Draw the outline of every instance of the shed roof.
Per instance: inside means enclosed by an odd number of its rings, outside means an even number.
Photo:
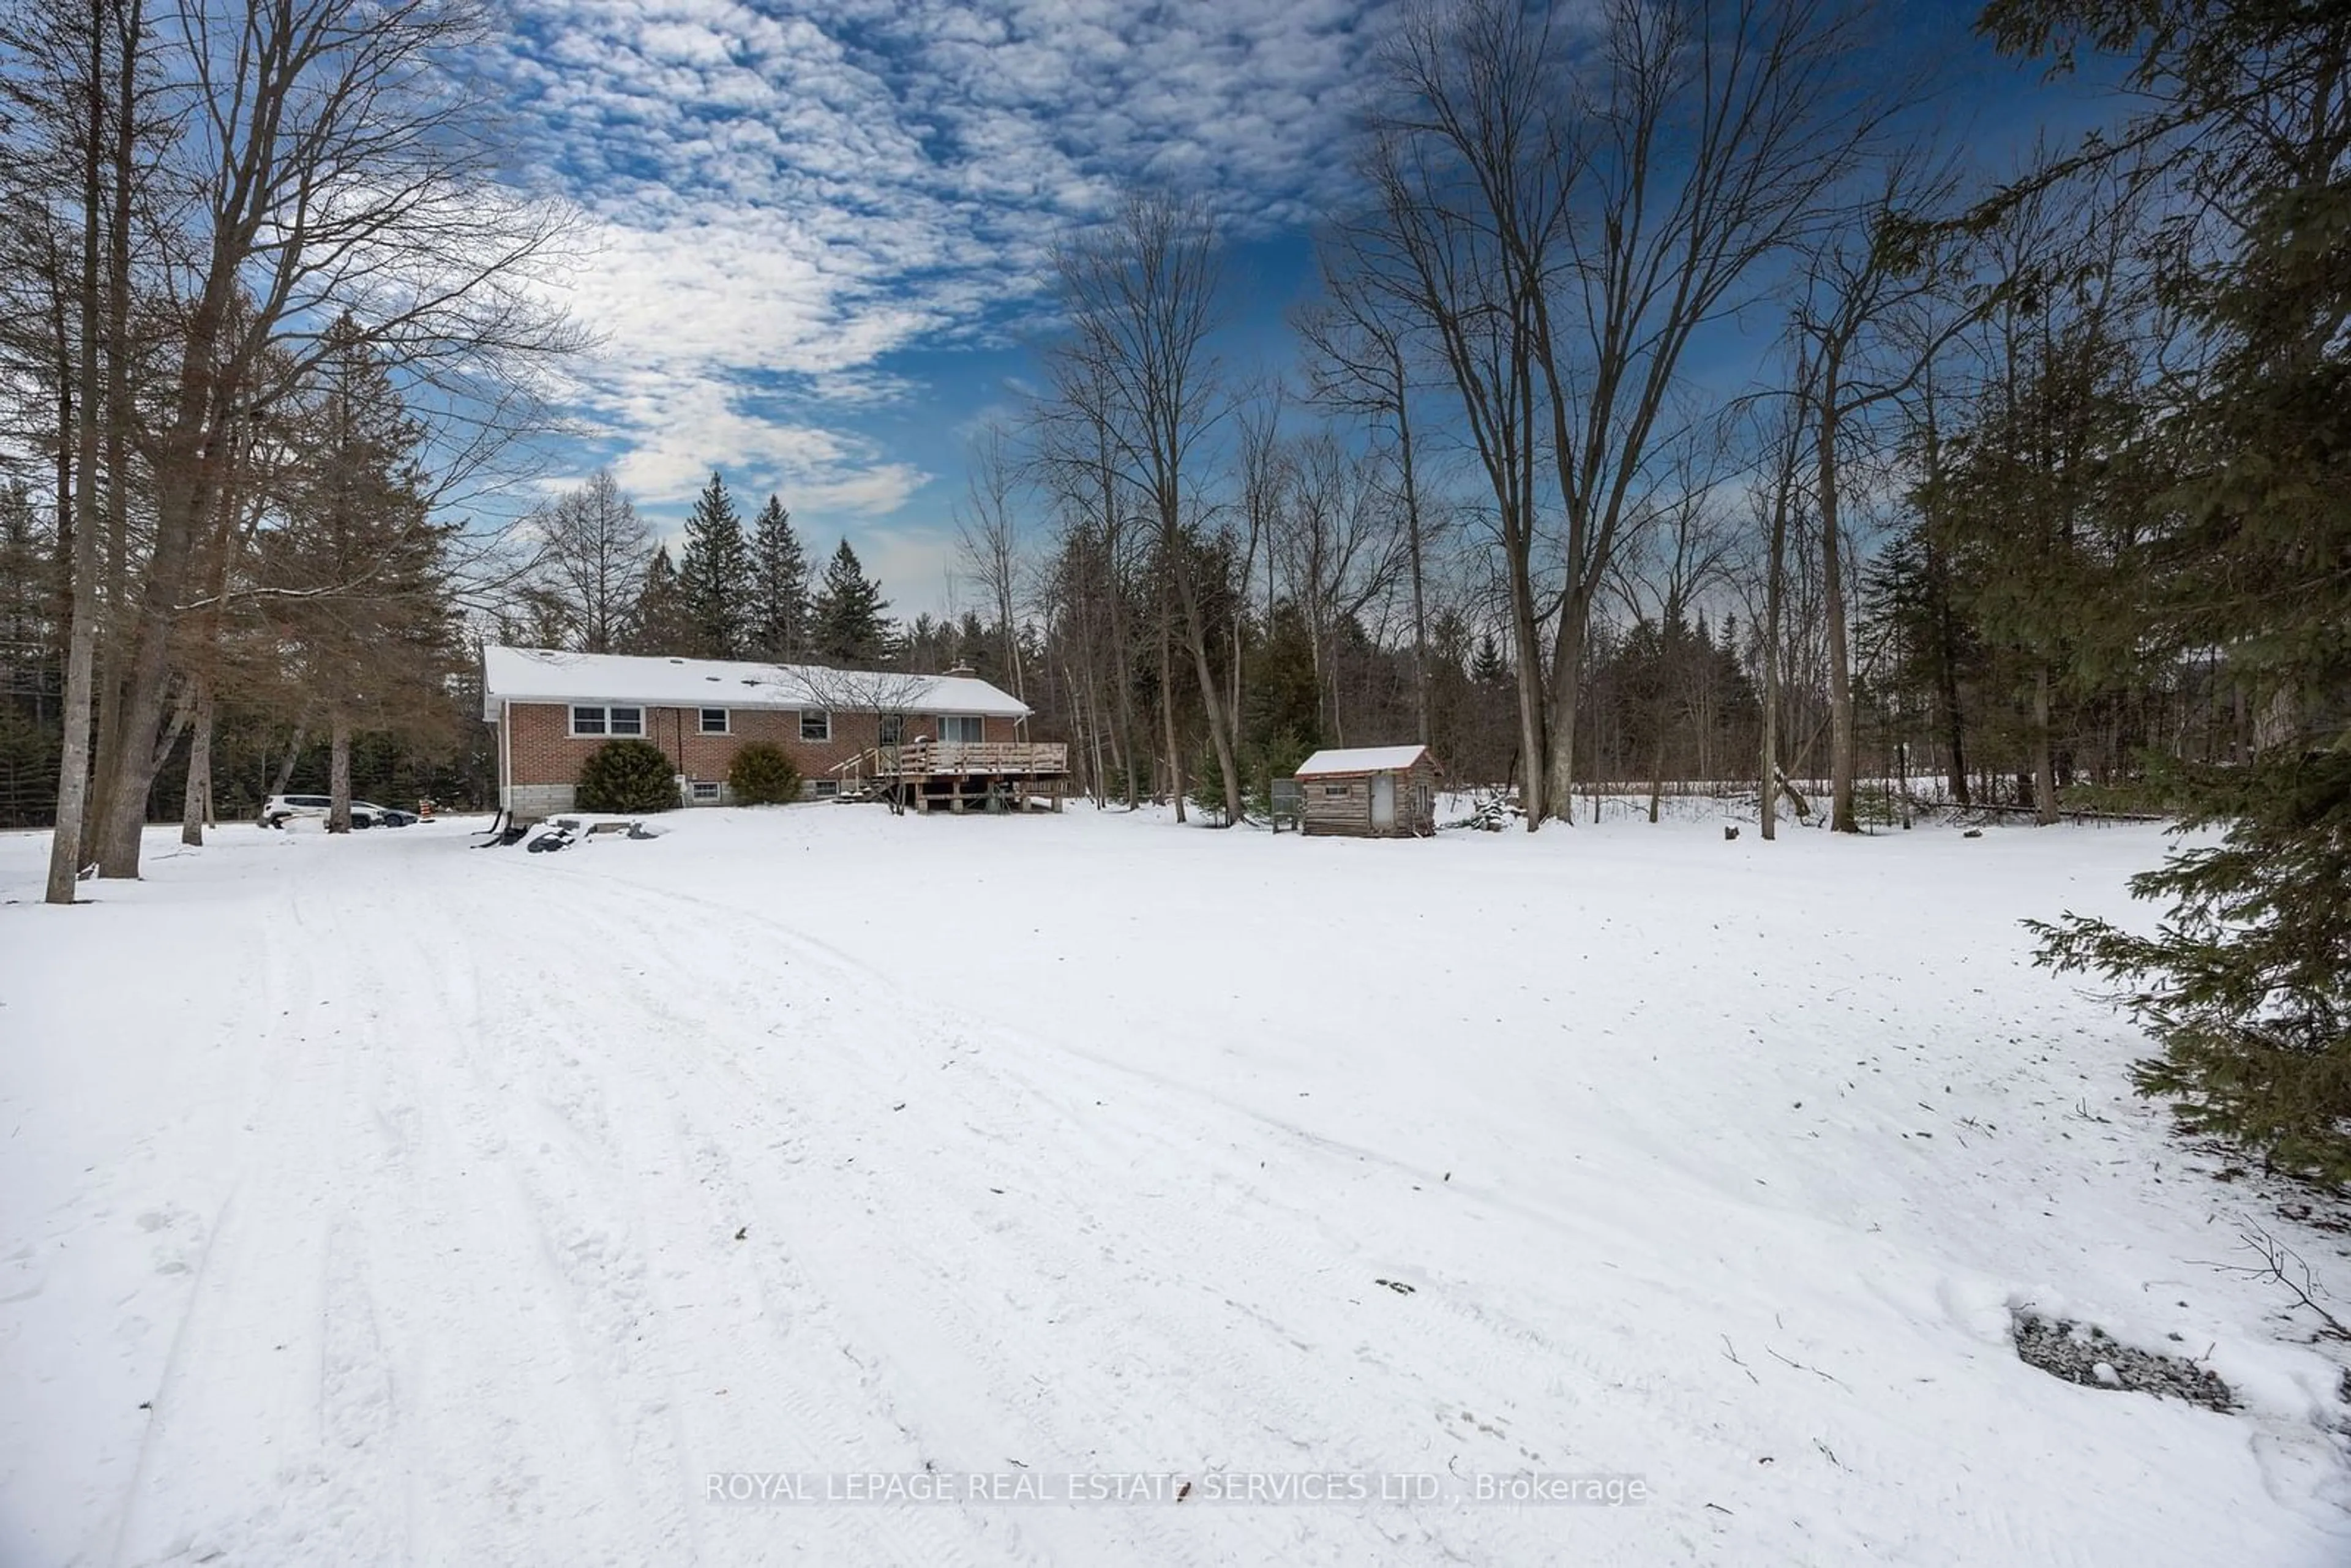
[[[1361,775],[1409,769],[1428,754],[1428,747],[1419,745],[1373,747],[1326,749],[1316,752],[1294,771],[1297,778]]]
[[[496,719],[500,702],[593,703],[614,702],[651,706],[897,712],[1027,717],[1032,711],[1019,699],[977,677],[844,671],[821,666],[603,654],[490,645],[484,648],[484,718]]]

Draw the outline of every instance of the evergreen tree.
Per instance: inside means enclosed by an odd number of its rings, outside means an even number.
[[[787,512],[778,497],[771,495],[756,520],[751,541],[751,599],[748,621],[748,653],[757,657],[781,664],[800,658],[807,643],[809,606],[809,562]]]
[[[753,560],[737,511],[719,474],[715,471],[698,497],[685,525],[685,544],[678,568],[678,581],[695,656],[716,659],[737,659],[747,653],[754,591]]]
[[[869,664],[887,656],[889,627],[883,612],[888,608],[878,583],[865,578],[858,557],[844,538],[828,567],[810,607],[810,648],[820,663],[841,665]]]
[[[2135,895],[2171,903],[2170,917],[2150,936],[2076,916],[2042,928],[2043,961],[2130,983],[2127,1000],[2162,1048],[2138,1072],[2141,1089],[2172,1098],[2187,1127],[2240,1141],[2289,1167],[2351,1179],[2351,183],[2344,181],[2340,84],[2351,54],[2351,22],[2341,7],[2278,0],[1998,0],[1985,24],[2010,48],[2067,55],[2081,41],[2134,56],[2127,84],[2151,109],[2122,136],[2084,155],[2099,161],[2108,146],[2144,148],[2183,218],[2161,230],[2159,275],[2177,310],[2204,331],[2209,356],[2133,454],[2168,480],[2148,510],[2142,580],[2126,606],[2135,632],[2158,648],[2219,651],[2258,719],[2248,753],[2231,767],[2188,768],[2177,781],[2186,828],[2227,822],[2224,841],[2174,852],[2163,868],[2134,880]]]
[[[255,542],[261,580],[273,590],[266,633],[326,711],[330,741],[331,830],[348,831],[353,740],[362,731],[392,731],[418,737],[445,738],[452,722],[444,692],[464,661],[445,552],[455,528],[434,521],[420,461],[424,429],[408,412],[384,362],[347,319],[329,328],[329,348],[289,429],[301,455],[291,472],[283,517]]]
[[[628,651],[634,653],[664,656],[685,656],[696,646],[695,634],[678,573],[665,544],[657,549],[647,570],[630,622]]]

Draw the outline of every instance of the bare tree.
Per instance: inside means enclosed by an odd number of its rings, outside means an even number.
[[[889,670],[848,670],[805,664],[791,671],[798,688],[777,687],[793,696],[803,694],[829,713],[872,713],[877,716],[876,762],[884,769],[894,767],[902,748],[922,738],[914,729],[916,708],[927,699],[940,679],[930,674]],[[905,801],[893,788],[887,801],[893,814],[903,814]]]
[[[560,603],[580,652],[613,653],[624,647],[653,544],[653,532],[608,471],[600,469],[580,486],[534,510],[531,521],[539,538],[541,571],[556,602]]]
[[[1529,761],[1528,818],[1570,817],[1583,653],[1614,549],[1643,516],[1676,436],[1673,400],[1692,340],[1758,286],[1761,262],[1803,237],[1893,99],[1853,91],[1849,63],[1863,46],[1855,8],[1817,0],[1763,6],[1750,0],[1605,0],[1588,26],[1499,0],[1416,12],[1387,57],[1391,103],[1382,115],[1374,180],[1391,246],[1414,259],[1423,322],[1437,333],[1496,489],[1513,600],[1532,599],[1537,575],[1532,472],[1538,453],[1549,458],[1560,549],[1546,602],[1516,604],[1522,699]],[[1481,322],[1492,346],[1483,356],[1464,353],[1469,322]],[[1528,622],[1551,623],[1548,660],[1529,644]]]
[[[1433,352],[1458,398],[1471,446],[1492,495],[1491,522],[1504,564],[1505,620],[1511,642],[1519,711],[1521,798],[1530,831],[1545,818],[1549,739],[1537,565],[1537,300],[1557,263],[1576,157],[1562,111],[1566,100],[1563,47],[1547,13],[1531,20],[1508,0],[1471,0],[1454,7],[1423,6],[1407,15],[1384,55],[1389,101],[1375,120],[1361,171],[1368,190],[1367,211],[1341,229],[1324,273],[1378,315],[1394,314]]]
[[[1426,507],[1414,417],[1414,387],[1405,328],[1394,312],[1380,309],[1377,294],[1364,278],[1342,267],[1326,273],[1324,304],[1301,315],[1299,327],[1309,351],[1309,371],[1317,401],[1349,411],[1388,432],[1409,577],[1416,738],[1424,745],[1431,742],[1427,554],[1436,541],[1430,508]],[[1326,270],[1336,257],[1325,251]]]
[[[1317,680],[1328,703],[1328,730],[1334,742],[1346,744],[1337,680],[1337,644],[1343,629],[1391,590],[1403,569],[1408,538],[1387,505],[1389,498],[1372,483],[1371,463],[1350,452],[1330,432],[1319,432],[1300,441],[1291,468],[1290,500],[1281,511],[1275,542],[1292,592],[1312,636]]]
[[[1805,266],[1805,293],[1793,323],[1808,345],[1815,465],[1813,499],[1820,525],[1831,702],[1831,829],[1855,833],[1855,737],[1844,564],[1848,542],[1843,510],[1842,446],[1868,434],[1861,427],[1874,410],[1910,394],[1941,350],[1972,318],[1958,308],[1943,309],[1940,321],[1921,325],[1913,319],[1949,301],[1949,281],[1935,258],[1905,242],[1929,212],[1948,200],[1954,183],[1947,169],[1933,166],[1915,148],[1885,162],[1872,200],[1854,209],[1816,247]]]
[[[1104,230],[1067,240],[1056,249],[1056,269],[1072,335],[1054,350],[1060,383],[1101,392],[1107,407],[1100,429],[1114,451],[1123,477],[1144,498],[1156,526],[1163,585],[1162,641],[1165,646],[1172,619],[1164,596],[1170,591],[1181,608],[1183,627],[1222,781],[1228,825],[1241,819],[1240,782],[1227,705],[1211,665],[1207,625],[1193,567],[1191,513],[1202,445],[1226,410],[1207,340],[1217,322],[1218,242],[1213,220],[1203,204],[1158,194],[1134,194]],[[1181,758],[1172,700],[1163,697],[1167,750],[1179,816],[1182,809]]]
[[[1085,355],[1051,361],[1054,396],[1040,409],[1038,469],[1066,520],[1057,587],[1083,628],[1100,627],[1110,666],[1102,681],[1110,689],[1106,727],[1128,810],[1139,809],[1144,792],[1144,757],[1134,702],[1135,647],[1133,612],[1127,590],[1134,575],[1131,487],[1122,465],[1122,449],[1113,430],[1113,393],[1106,369]]]
[[[991,422],[974,443],[969,466],[967,497],[955,507],[959,555],[967,570],[983,585],[1000,636],[1002,666],[1015,695],[1026,698],[1018,624],[1022,560],[1019,516],[1014,502],[1016,470],[1007,453],[1005,432]]]
[[[85,110],[73,134],[60,139],[68,148],[78,143],[82,181],[82,228],[78,299],[78,350],[71,392],[60,389],[70,407],[74,453],[71,486],[58,494],[58,530],[62,552],[70,562],[69,633],[58,807],[46,889],[47,903],[72,904],[82,864],[84,808],[89,781],[90,719],[93,701],[98,603],[98,448],[100,224],[104,192],[100,146],[109,116],[105,44],[111,8],[104,0],[91,0],[88,10],[86,72],[78,80],[59,72],[59,82],[78,89]]]
[[[116,224],[120,286],[105,332],[127,340],[130,295],[139,295],[141,320],[170,323],[153,391],[109,388],[108,495],[128,500],[133,453],[145,478],[143,538],[131,541],[126,517],[110,517],[109,575],[120,588],[107,664],[91,801],[60,800],[60,831],[93,831],[101,875],[136,876],[149,788],[184,722],[173,677],[206,527],[217,514],[235,423],[276,402],[330,350],[329,325],[349,319],[402,377],[434,382],[439,402],[481,430],[515,413],[507,390],[525,382],[528,362],[569,342],[523,278],[560,234],[558,219],[496,193],[495,151],[475,135],[480,100],[450,78],[455,61],[478,35],[478,12],[454,0],[399,0],[358,11],[335,0],[205,0],[179,7],[152,37],[179,102],[163,135],[133,144],[147,228],[133,257],[127,210]]]

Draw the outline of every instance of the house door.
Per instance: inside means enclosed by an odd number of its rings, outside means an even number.
[[[1378,831],[1391,830],[1395,826],[1396,813],[1395,779],[1392,773],[1374,774],[1371,780],[1370,808],[1372,827]]]

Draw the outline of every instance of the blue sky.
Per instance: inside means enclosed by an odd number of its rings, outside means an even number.
[[[747,511],[777,491],[820,559],[847,536],[902,614],[948,608],[954,503],[963,491],[965,443],[986,419],[1013,413],[1034,367],[1025,346],[1050,327],[1044,264],[1054,235],[1102,214],[1122,183],[1160,183],[1208,195],[1235,242],[1235,356],[1280,368],[1290,359],[1282,314],[1310,283],[1311,224],[1340,189],[1349,109],[1390,0],[510,0],[510,28],[486,66],[521,151],[513,177],[579,207],[581,249],[563,282],[569,306],[601,344],[568,368],[565,392],[581,434],[549,452],[551,485],[606,465],[663,528],[674,528],[712,467],[721,469]],[[2002,160],[2032,134],[2046,96],[1968,38],[1970,7],[1934,2],[1902,6],[1903,41],[1949,61],[1947,108]]]

